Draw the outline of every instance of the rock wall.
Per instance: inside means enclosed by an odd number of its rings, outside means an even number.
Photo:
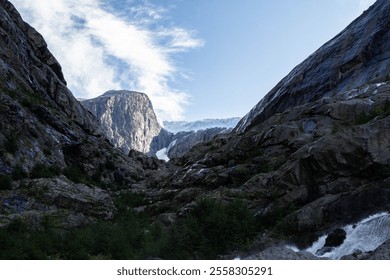
[[[336,96],[340,93],[372,83],[379,83],[389,79],[390,65],[389,59],[390,55],[390,2],[386,0],[378,0],[370,9],[366,11],[335,37],[320,48],[295,68],[272,89],[238,124],[234,131],[242,132],[272,116],[273,114],[282,112],[290,108],[327,97]]]
[[[133,149],[146,154],[154,154],[157,150],[151,149],[151,141],[161,132],[161,127],[154,112],[152,104],[149,98],[145,94],[141,93],[122,90],[123,91],[109,91],[97,98],[81,101],[83,105],[91,111],[99,120],[107,136],[116,147],[121,149],[126,153]]]

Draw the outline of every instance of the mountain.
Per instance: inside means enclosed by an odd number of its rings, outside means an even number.
[[[349,259],[389,259],[390,203],[390,48],[389,44],[390,1],[379,0],[342,32],[299,65],[268,94],[240,121],[232,132],[219,134],[165,163],[133,149],[127,155],[115,148],[104,134],[98,120],[76,100],[68,89],[60,65],[49,51],[42,36],[22,20],[15,8],[6,0],[0,1],[0,259],[152,259],[204,259],[241,257],[248,259],[314,259],[331,257]],[[172,133],[161,128],[154,147],[170,147]],[[136,94],[146,107],[150,107],[143,95]],[[117,93],[113,92],[104,97],[113,101]],[[195,132],[181,132],[183,139]],[[179,147],[178,141],[169,148]],[[139,122],[146,120],[142,114]]]
[[[161,128],[156,116],[151,102],[146,94],[132,91],[120,90],[122,91],[109,91],[98,97],[80,102],[98,118],[107,136],[115,146],[127,153],[132,149],[139,151],[146,154],[154,154],[156,151],[151,150],[151,143],[154,137],[160,134]]]
[[[240,119],[238,118],[229,118],[225,119],[206,119],[192,122],[182,121],[164,121],[163,123],[164,127],[161,134],[155,138],[151,144],[157,152],[157,157],[166,161],[170,159],[183,156],[195,146],[200,143],[207,142],[213,139],[216,135],[221,134],[229,133],[232,129],[237,124]],[[161,143],[166,143],[162,145]]]
[[[156,156],[160,159],[167,161],[173,158],[180,157],[184,155],[192,149],[196,145],[200,143],[208,142],[213,139],[216,135],[224,133],[229,133],[231,130],[231,128],[221,127],[213,127],[194,131],[180,131],[174,134],[163,129],[161,134],[157,138],[153,139],[152,146],[157,146],[161,148],[156,152]],[[158,143],[162,142],[167,143],[162,149]]]
[[[163,122],[167,128],[162,128],[158,122],[151,102],[146,94],[132,91],[127,91],[123,90],[117,91],[112,91],[107,92],[100,96],[92,99],[84,99],[80,101],[92,114],[98,118],[106,135],[114,145],[126,153],[133,149],[150,156],[155,156],[157,152],[158,158],[166,160],[183,155],[191,149],[196,144],[210,140],[219,133],[225,133],[237,124],[239,118],[221,119],[210,119],[193,122]]]
[[[96,118],[77,101],[67,87],[60,65],[48,49],[43,37],[33,28],[23,21],[13,5],[5,0],[0,0],[0,9],[0,125],[0,229],[16,221],[22,221],[32,228],[40,228],[45,220],[51,220],[56,227],[68,228],[90,223],[97,220],[112,219],[116,210],[112,196],[105,186],[128,188],[142,179],[145,175],[143,164],[137,159],[125,156],[115,150],[103,134],[102,130]]]
[[[255,247],[262,250],[269,248],[277,259],[277,246],[283,246],[283,253],[291,251],[291,258],[300,257],[289,249],[285,247],[286,243],[293,244],[302,250],[325,234],[330,234],[338,228],[357,223],[370,215],[390,210],[390,44],[390,1],[378,0],[374,5],[334,38],[317,50],[275,86],[238,124],[232,133],[220,135],[207,143],[199,144],[183,156],[170,161],[171,173],[155,173],[158,179],[148,178],[148,184],[156,188],[149,193],[150,211],[163,212],[171,217],[180,217],[193,208],[197,201],[207,197],[228,203],[239,199],[255,214],[259,235]],[[332,251],[336,248],[323,246],[318,254]],[[382,223],[381,232],[390,230],[386,223]]]
[[[185,131],[193,131],[204,130],[210,128],[234,128],[237,124],[241,118],[228,118],[226,119],[207,119],[190,122],[184,121],[164,121],[163,124],[164,128],[168,131],[174,133]]]
[[[331,98],[368,84],[384,82],[390,78],[389,73],[390,63],[388,59],[390,55],[390,40],[388,31],[390,26],[389,11],[389,3],[385,0],[379,0],[367,11],[354,21],[334,38],[325,44],[304,61],[296,67],[269,92],[240,122],[235,130],[239,132],[245,131],[275,114],[300,105],[315,101],[326,97]]]

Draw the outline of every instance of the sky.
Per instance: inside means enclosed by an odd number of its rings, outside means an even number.
[[[50,50],[61,64],[68,86],[77,98],[93,98],[113,89],[124,89],[143,92],[149,96],[160,120],[186,120],[190,121],[208,118],[242,117],[291,70],[322,45],[335,36],[376,0],[90,0],[10,0],[16,7],[24,19],[44,36]]]

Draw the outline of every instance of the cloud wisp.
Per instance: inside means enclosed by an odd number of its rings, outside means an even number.
[[[176,78],[185,76],[176,65],[173,56],[178,53],[202,46],[204,42],[197,38],[193,31],[175,26],[164,26],[164,20],[167,10],[144,1],[140,4],[135,1],[121,1],[121,10],[113,5],[117,1],[89,0],[80,1],[76,0],[11,0],[22,14],[23,18],[43,34],[48,43],[49,48],[61,63],[69,87],[77,97],[90,98],[97,96],[110,89],[126,89],[146,92],[150,98],[159,117],[164,120],[176,120],[183,117],[184,109],[188,99],[188,94],[171,86]]]

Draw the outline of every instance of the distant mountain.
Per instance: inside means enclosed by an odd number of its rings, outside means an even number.
[[[162,128],[158,122],[151,102],[146,94],[132,91],[121,90],[119,91],[109,91],[98,97],[91,99],[80,100],[80,102],[98,118],[106,135],[116,147],[121,149],[126,153],[133,149],[151,156],[156,156],[161,159],[167,160],[174,157],[182,156],[198,143],[209,141],[218,134],[229,132],[238,122],[240,118],[218,119],[208,119],[192,122],[164,122],[165,128]]]
[[[232,118],[222,119],[207,119],[190,122],[184,121],[163,121],[163,125],[166,130],[173,133],[177,133],[183,131],[193,131],[204,130],[210,128],[234,128],[240,120],[237,116]]]
[[[107,136],[116,147],[121,149],[126,153],[133,149],[146,154],[155,152],[158,150],[151,150],[151,143],[154,137],[158,136],[162,128],[158,122],[151,102],[146,94],[138,92],[122,90],[116,91],[112,90],[107,92],[100,96],[92,99],[84,100],[80,102],[93,113],[99,120]]]
[[[163,129],[164,133],[154,139],[157,142],[161,140],[164,136],[165,141],[169,142],[164,147],[157,151],[156,156],[160,159],[167,161],[173,158],[180,157],[184,155],[193,148],[196,144],[207,142],[212,140],[216,136],[222,133],[229,133],[232,128],[220,127],[214,127],[195,131],[181,131],[175,134],[168,132]],[[152,145],[155,143],[153,141]]]

